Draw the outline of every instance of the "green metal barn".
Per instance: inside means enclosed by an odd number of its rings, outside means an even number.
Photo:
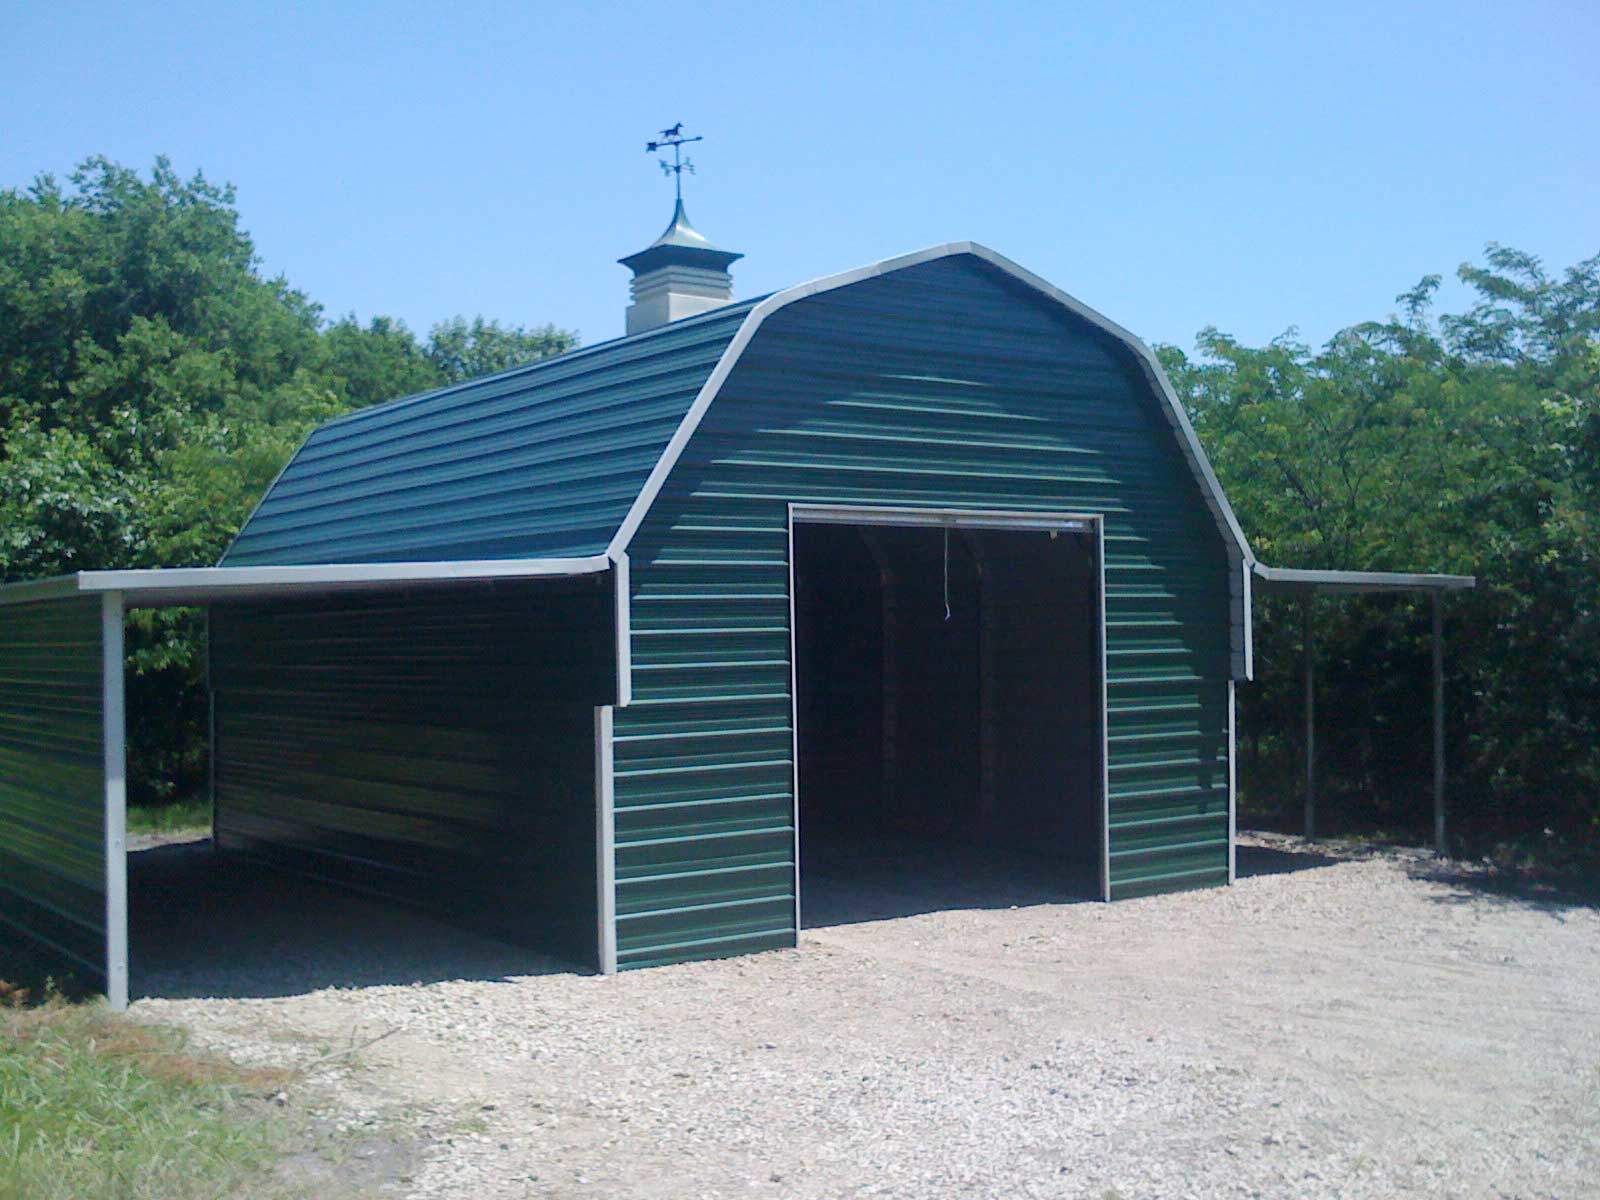
[[[920,846],[980,846],[1051,863],[1067,889],[1106,900],[1229,883],[1233,876],[1233,687],[1251,675],[1250,597],[1257,564],[1160,366],[1138,339],[998,254],[971,242],[943,245],[747,302],[730,302],[727,255],[693,233],[680,209],[662,240],[635,261],[630,336],[478,381],[360,411],[316,430],[276,481],[218,568],[94,573],[0,589],[0,639],[11,665],[0,688],[0,916],[99,974],[116,1003],[127,997],[122,835],[121,627],[125,606],[196,603],[210,609],[216,847],[403,901],[604,972],[795,945],[814,855],[891,846],[914,871]]]

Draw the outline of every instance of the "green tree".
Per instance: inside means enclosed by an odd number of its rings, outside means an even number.
[[[404,323],[387,317],[375,317],[364,327],[352,314],[332,324],[323,335],[328,369],[341,383],[354,407],[363,407],[441,386],[447,379]]]
[[[506,370],[533,361],[566,352],[578,343],[575,334],[547,325],[530,329],[517,326],[504,326],[478,316],[470,324],[463,318],[458,317],[435,325],[431,330],[426,355],[438,370],[443,383],[454,383]]]
[[[1469,842],[1488,843],[1547,828],[1591,843],[1600,833],[1600,543],[1600,257],[1551,278],[1534,257],[1491,244],[1484,265],[1465,264],[1458,273],[1477,297],[1468,311],[1433,319],[1436,275],[1398,297],[1399,314],[1347,329],[1315,353],[1291,336],[1251,349],[1213,330],[1202,331],[1194,360],[1167,346],[1160,352],[1260,558],[1284,566],[1455,571],[1478,574],[1480,590],[1451,602],[1451,726],[1458,825]],[[1351,821],[1416,826],[1425,811],[1428,748],[1424,617],[1411,600],[1322,602],[1320,647],[1330,721],[1321,758],[1328,785]],[[1262,810],[1291,810],[1298,771],[1298,611],[1282,602],[1262,599],[1257,627],[1259,683],[1243,691],[1247,797]]]
[[[350,317],[325,326],[320,308],[282,279],[263,276],[253,242],[240,226],[234,191],[196,175],[184,180],[163,157],[146,177],[103,158],[91,158],[62,183],[45,175],[25,189],[0,190],[0,579],[35,577],[82,569],[213,564],[295,448],[316,425],[341,412],[568,349],[577,338],[552,327],[530,330],[456,318],[421,346],[403,323],[379,316],[363,326]],[[192,613],[135,614],[130,645],[134,731],[130,777],[135,799],[147,800],[189,790],[203,778],[204,755],[199,624]]]

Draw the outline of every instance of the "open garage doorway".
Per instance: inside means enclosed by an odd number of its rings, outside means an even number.
[[[1099,522],[1094,519],[795,508],[793,529],[799,860],[803,923],[813,927],[946,908],[1003,906],[1101,896],[1104,884],[1104,680]]]

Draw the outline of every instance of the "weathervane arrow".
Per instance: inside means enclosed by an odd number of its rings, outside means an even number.
[[[670,163],[663,158],[657,160],[664,173],[673,176],[675,185],[675,200],[682,202],[681,176],[685,172],[696,173],[693,162],[682,155],[682,146],[703,140],[703,136],[685,136],[683,132],[683,122],[679,122],[659,132],[656,139],[647,141],[646,152],[651,154],[662,153],[670,146],[674,160]]]

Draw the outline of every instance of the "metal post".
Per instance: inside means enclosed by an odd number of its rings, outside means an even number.
[[[597,920],[597,964],[601,974],[610,975],[617,973],[614,798],[614,706],[606,705],[594,708],[595,787]]]
[[[1313,605],[1313,593],[1307,591],[1302,600],[1302,613],[1304,656],[1305,760],[1304,837],[1315,838],[1316,779],[1315,766],[1315,638],[1312,609]]]
[[[1447,854],[1445,795],[1445,773],[1443,639],[1442,594],[1435,590],[1432,594],[1432,638],[1433,726],[1433,773],[1434,841],[1436,851],[1441,857]]]
[[[1235,683],[1231,678],[1228,682],[1227,715],[1228,741],[1228,881],[1231,886],[1237,879],[1236,851],[1237,839],[1237,797],[1238,791],[1236,694]]]
[[[127,889],[124,649],[124,619],[121,593],[109,592],[102,597],[102,707],[103,735],[105,892],[107,1002],[112,1011],[125,1011],[129,1000]]]

